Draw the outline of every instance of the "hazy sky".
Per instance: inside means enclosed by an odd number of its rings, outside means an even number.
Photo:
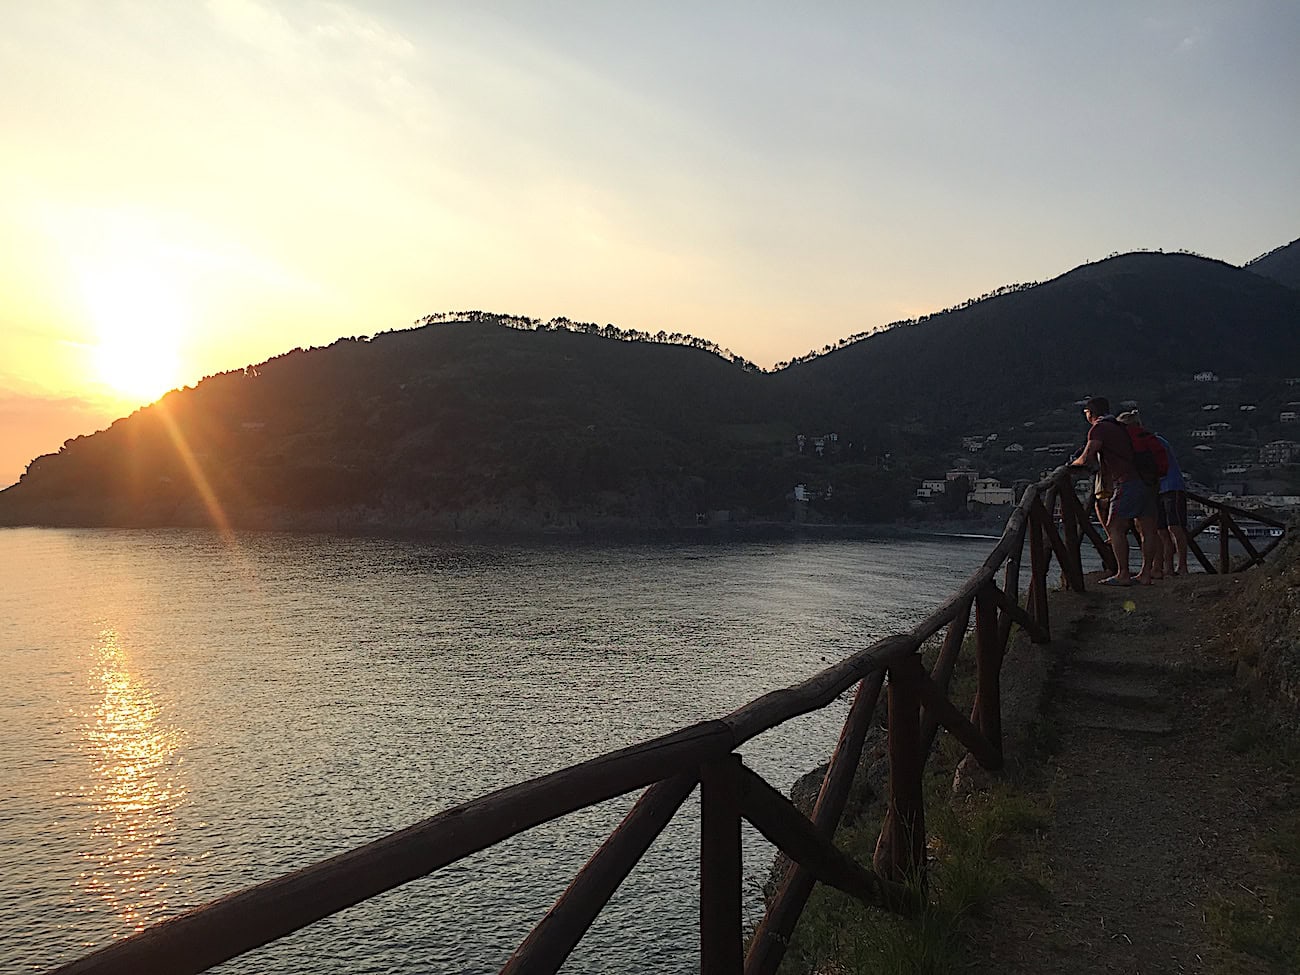
[[[265,0],[0,0],[0,487],[16,479],[28,461],[178,385],[301,347],[407,325],[426,312],[470,308],[695,333],[765,365],[894,320],[945,307],[1005,283],[1048,278],[1117,250],[1186,248],[1238,264],[1300,235],[1300,2],[1257,2],[715,3],[687,2],[280,2]]]

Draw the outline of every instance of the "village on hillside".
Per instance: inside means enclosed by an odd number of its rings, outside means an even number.
[[[1157,410],[1145,411],[1136,399],[1116,403],[1116,411],[1139,409],[1146,424],[1169,439],[1192,491],[1210,499],[1275,513],[1300,513],[1300,438],[1300,377],[1265,382],[1223,378],[1208,370],[1196,373],[1183,385],[1182,396],[1165,395]],[[921,477],[911,507],[920,517],[959,510],[979,514],[1015,504],[1026,486],[1075,455],[1083,445],[1086,431],[1075,418],[1088,397],[1084,397],[1042,419],[1024,421],[1020,430],[965,434],[948,470]],[[1062,436],[1062,417],[1074,430],[1071,440]],[[1161,427],[1158,415],[1183,419]]]

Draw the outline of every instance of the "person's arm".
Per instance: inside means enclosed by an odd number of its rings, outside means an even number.
[[[1069,466],[1078,467],[1087,467],[1096,462],[1100,447],[1100,441],[1090,436],[1086,443],[1084,450]]]

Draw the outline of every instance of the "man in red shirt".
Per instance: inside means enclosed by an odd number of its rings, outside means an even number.
[[[1135,466],[1132,445],[1126,428],[1111,414],[1108,399],[1094,396],[1085,403],[1084,414],[1091,425],[1084,451],[1070,466],[1085,467],[1099,461],[1103,480],[1113,485],[1107,532],[1118,566],[1116,575],[1100,580],[1105,585],[1150,584],[1157,556],[1155,548],[1157,500],[1153,491],[1140,477]],[[1130,575],[1127,533],[1134,519],[1138,522],[1142,543],[1142,563],[1139,573],[1135,578]]]

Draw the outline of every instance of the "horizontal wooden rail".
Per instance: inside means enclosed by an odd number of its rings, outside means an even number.
[[[1262,548],[1257,549],[1243,528],[1238,524],[1233,516],[1254,521],[1287,532],[1286,523],[1251,509],[1245,509],[1225,502],[1215,501],[1193,492],[1186,492],[1188,498],[1207,507],[1211,511],[1187,530],[1187,543],[1189,551],[1209,574],[1242,571],[1262,562],[1281,541],[1283,536],[1274,537]],[[1218,564],[1213,563],[1196,540],[1205,530],[1214,525],[1218,525]],[[1248,557],[1234,569],[1229,554],[1229,538],[1236,538]]]
[[[734,746],[730,727],[719,721],[708,721],[466,802],[412,826],[290,874],[238,892],[155,925],[55,970],[63,975],[134,975],[140,971],[195,974],[375,895],[391,889],[540,824],[672,776],[687,767],[728,754]]]
[[[1001,537],[991,553],[963,584],[937,609],[909,631],[919,645],[949,624],[957,617],[963,606],[969,603],[982,586],[993,579],[997,571],[1014,552],[1018,552],[1023,543],[1023,535],[1029,516],[1029,511],[1039,494],[1038,487],[1032,485],[1025,490],[1020,502],[1011,514]]]
[[[1206,507],[1226,511],[1230,514],[1253,520],[1274,528],[1287,528],[1286,522],[1261,513],[1257,510],[1242,508],[1223,501],[1215,501],[1193,492],[1188,491],[1186,494],[1188,499],[1199,503]]]
[[[791,687],[766,694],[721,719],[722,723],[731,728],[736,747],[760,734],[794,718],[826,706],[855,684],[873,672],[889,666],[915,653],[920,643],[915,637],[909,634],[886,637],[807,680]]]

